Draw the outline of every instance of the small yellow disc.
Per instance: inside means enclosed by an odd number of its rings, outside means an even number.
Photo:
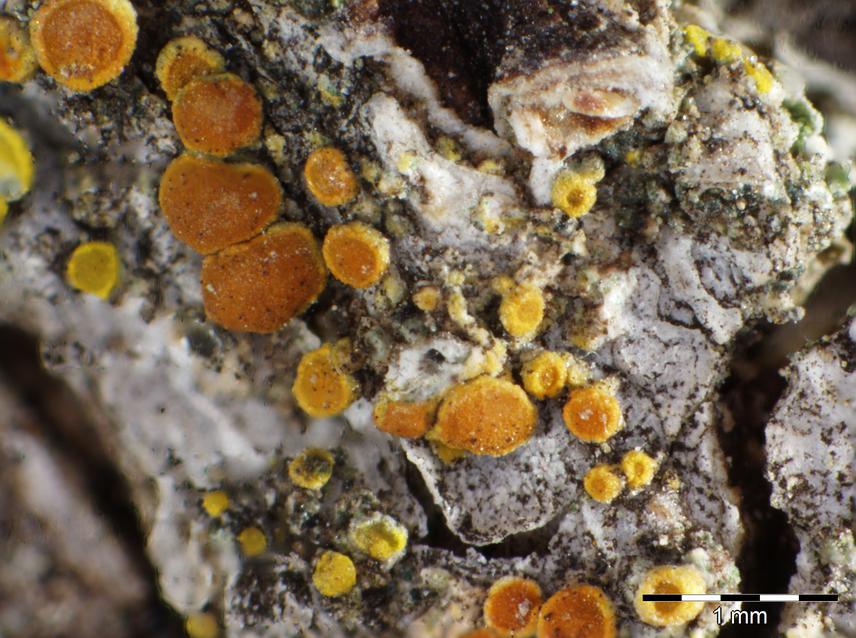
[[[90,242],[78,246],[72,254],[67,266],[66,273],[69,284],[80,291],[95,295],[103,299],[107,299],[118,282],[120,273],[120,263],[117,250],[113,245],[105,242]]]

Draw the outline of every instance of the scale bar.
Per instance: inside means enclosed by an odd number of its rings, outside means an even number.
[[[839,597],[837,594],[756,594],[729,593],[725,594],[643,594],[643,601],[658,602],[735,602],[733,601],[770,603],[781,602],[837,602]]]

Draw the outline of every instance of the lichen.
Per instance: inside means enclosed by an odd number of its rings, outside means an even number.
[[[553,184],[551,195],[553,205],[570,217],[577,218],[589,212],[597,201],[597,180],[588,174],[575,171],[564,171],[557,176]]]
[[[332,475],[335,463],[334,456],[327,450],[316,448],[306,448],[288,464],[288,474],[293,483],[303,488],[313,490],[319,490],[327,484]]]
[[[524,388],[536,398],[540,399],[556,397],[564,388],[568,379],[568,373],[565,357],[556,352],[547,351],[540,353],[525,363],[521,372]]]
[[[495,581],[489,589],[483,608],[484,617],[486,625],[502,638],[529,638],[534,635],[542,602],[541,588],[535,581],[525,578],[508,576]]]
[[[638,489],[649,485],[653,479],[657,468],[657,462],[643,450],[631,450],[624,454],[621,460],[621,469],[627,481],[628,486],[632,489]]]
[[[276,177],[261,165],[228,163],[183,154],[171,162],[161,178],[158,201],[174,235],[201,254],[210,254],[254,237],[277,217],[282,203],[282,189]]]
[[[309,229],[299,224],[285,223],[270,227],[265,233],[246,242],[231,246],[204,258],[200,277],[206,313],[211,320],[228,329],[239,331],[265,333],[276,331],[314,302],[326,286],[326,272],[317,242]]]
[[[169,41],[160,52],[156,62],[155,73],[168,99],[173,100],[184,87],[193,79],[222,72],[225,68],[225,61],[219,53],[211,48],[201,39],[195,36],[183,36]]]
[[[216,618],[212,613],[206,612],[200,612],[189,615],[186,619],[184,626],[189,638],[217,638],[220,634],[219,626]]]
[[[329,271],[336,279],[354,288],[363,289],[374,285],[382,278],[388,267],[390,258],[388,240],[380,232],[361,222],[353,222],[334,226],[326,234],[322,247],[322,252]]]
[[[351,559],[347,556],[338,552],[328,550],[323,552],[316,562],[312,577],[312,581],[316,588],[323,596],[332,597],[339,597],[347,594],[356,586],[357,574],[356,569]]]
[[[687,565],[666,566],[654,567],[646,572],[638,588],[635,600],[636,611],[644,622],[655,626],[666,627],[686,624],[698,616],[704,607],[704,602],[643,601],[642,596],[646,594],[705,594],[707,590],[703,575],[694,567]]]
[[[241,530],[237,537],[243,555],[248,558],[256,557],[262,554],[266,551],[268,544],[267,539],[263,531],[257,527],[248,527]]]
[[[18,203],[3,229],[0,314],[45,335],[44,359],[107,415],[136,485],[152,485],[149,550],[166,601],[186,617],[201,610],[222,619],[223,633],[451,636],[478,627],[492,638],[536,615],[534,598],[503,606],[497,577],[528,574],[548,593],[571,589],[551,604],[577,611],[541,614],[542,636],[628,634],[645,638],[661,632],[633,611],[636,587],[651,564],[693,559],[711,588],[734,591],[741,534],[717,436],[717,394],[737,335],[763,316],[787,320],[814,277],[847,250],[836,243],[847,223],[849,181],[829,160],[819,121],[803,124],[782,104],[806,100],[775,62],[739,45],[741,58],[718,64],[711,54],[714,36],[676,23],[687,16],[720,33],[701,9],[668,2],[496,2],[486,16],[481,3],[451,1],[437,17],[426,3],[301,1],[229,3],[180,1],[140,5],[142,50],[120,81],[88,96],[73,95],[44,76],[25,89],[9,86],[11,110],[44,157],[36,195]],[[83,238],[108,238],[122,254],[122,289],[110,305],[87,300],[60,282],[65,255]],[[251,559],[241,549],[245,528],[263,534],[267,548]],[[440,60],[422,55],[401,21],[411,21]],[[710,614],[700,614],[686,631],[711,636],[718,630]],[[476,87],[468,110],[480,124],[462,119],[457,98]],[[325,576],[323,551],[345,552]],[[596,582],[616,606],[578,584]]]
[[[68,282],[71,286],[83,292],[91,294],[106,300],[110,297],[119,280],[121,268],[118,252],[115,246],[106,242],[89,242],[77,246],[69,258],[66,268],[66,274]]]
[[[774,76],[762,62],[748,58],[744,59],[744,68],[746,72],[752,79],[759,94],[764,95],[769,94],[774,85]]]
[[[204,495],[202,501],[202,505],[207,514],[213,518],[217,518],[226,512],[230,504],[230,500],[228,494],[221,490],[215,490]]]
[[[315,150],[309,155],[305,163],[303,172],[306,185],[309,191],[318,202],[325,206],[338,206],[346,204],[353,200],[359,192],[359,186],[356,177],[348,164],[347,159],[342,151],[333,147],[324,147]]]
[[[0,17],[0,81],[6,82],[21,83],[30,79],[38,67],[35,54],[25,30],[13,17]]]
[[[414,305],[421,310],[428,313],[435,311],[442,300],[442,294],[438,287],[428,285],[420,287],[413,292],[412,297]]]
[[[260,138],[262,123],[262,104],[253,86],[230,72],[215,75],[196,77],[188,82],[178,93],[173,103],[172,114],[177,133],[186,147],[190,150],[219,157],[227,156],[243,148],[256,144]]]
[[[135,8],[128,0],[47,0],[40,7],[30,22],[30,36],[40,67],[59,83],[75,91],[90,91],[107,83],[118,77],[130,60],[136,46],[138,31]]]
[[[614,638],[616,634],[615,616],[612,603],[601,589],[592,585],[582,584],[566,588],[552,595],[542,606],[538,618],[537,632],[538,638],[545,638],[561,636],[575,636],[581,638]]]
[[[607,504],[612,502],[621,492],[623,488],[623,481],[616,472],[614,467],[605,464],[601,464],[593,467],[587,472],[583,480],[584,489],[589,496],[596,501]]]
[[[699,25],[691,24],[684,27],[683,31],[685,39],[691,46],[696,56],[700,57],[704,57],[708,54],[709,46],[709,41],[711,37],[710,33]]]
[[[481,377],[455,387],[448,392],[439,408],[435,427],[428,435],[434,439],[451,448],[479,455],[502,456],[510,453],[526,442],[531,436],[536,423],[537,412],[522,388],[507,380],[488,377]]]
[[[35,171],[34,160],[28,145],[22,134],[4,119],[0,117],[0,199],[10,202],[20,199],[29,192],[33,184]]]
[[[344,368],[343,345],[324,344],[319,349],[306,353],[299,362],[292,391],[296,401],[303,411],[314,417],[330,416],[341,413],[357,398],[358,387],[356,381]]]
[[[350,542],[361,552],[378,561],[388,564],[393,563],[403,555],[407,547],[408,539],[407,529],[390,516],[378,515],[362,520],[356,520],[351,523],[348,534]]]
[[[373,418],[378,429],[391,435],[407,438],[418,438],[424,436],[432,427],[437,407],[437,400],[432,400],[412,402],[408,401],[394,401],[382,396],[376,403],[373,410]]]
[[[597,384],[572,390],[563,408],[563,419],[570,433],[583,441],[601,443],[609,439],[622,427],[623,419],[621,408],[616,398],[609,390],[605,384]]]
[[[499,317],[503,327],[513,337],[523,339],[532,338],[536,333],[543,320],[546,303],[542,292],[537,286],[524,284],[519,286],[513,285],[503,294],[499,309]]]
[[[712,39],[710,46],[710,54],[713,60],[721,64],[729,64],[741,59],[743,55],[743,48],[737,43],[725,38],[718,37]]]

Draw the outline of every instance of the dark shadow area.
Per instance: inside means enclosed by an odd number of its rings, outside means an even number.
[[[739,490],[741,519],[745,532],[745,539],[736,563],[742,575],[741,591],[748,593],[786,593],[790,578],[796,569],[795,562],[799,544],[784,512],[773,508],[770,503],[771,486],[766,477],[765,426],[771,412],[787,386],[776,367],[759,368],[752,365],[766,345],[764,333],[772,329],[765,325],[760,336],[750,337],[751,341],[742,343],[736,354],[737,363],[732,369],[732,374],[723,387],[723,400],[733,422],[730,429],[720,429],[720,442],[728,460],[729,482]],[[746,603],[742,609],[766,611],[768,624],[761,626],[725,625],[719,635],[723,638],[735,638],[739,636],[775,637],[782,610],[782,604],[755,605]]]
[[[138,638],[178,638],[185,635],[180,617],[159,598],[156,572],[145,554],[146,540],[138,514],[132,502],[130,489],[120,470],[112,464],[109,454],[79,400],[63,382],[48,373],[41,364],[38,340],[34,336],[14,327],[0,323],[0,377],[34,416],[33,422],[43,430],[34,433],[56,454],[63,457],[76,469],[96,510],[115,534],[140,575],[151,585],[146,606],[138,610],[129,610],[128,624],[131,636]]]
[[[420,543],[427,546],[450,551],[457,556],[464,556],[471,547],[458,538],[447,525],[445,518],[440,508],[435,502],[422,476],[416,467],[405,459],[405,477],[409,491],[421,506],[426,516],[428,532],[424,538],[420,539]]]
[[[765,323],[739,343],[734,355],[731,374],[721,392],[728,413],[721,423],[720,441],[729,462],[729,481],[739,490],[741,497],[741,518],[746,531],[745,542],[737,562],[742,575],[741,591],[747,593],[785,593],[796,566],[799,544],[785,514],[770,505],[771,486],[766,477],[765,427],[772,411],[785,390],[787,383],[780,371],[787,365],[790,356],[825,335],[833,333],[842,325],[849,307],[856,302],[856,263],[833,267],[817,285],[805,304],[805,315],[801,322],[777,326]],[[725,625],[720,634],[721,638],[735,638],[746,636],[761,638],[777,636],[777,628],[782,612],[782,604],[750,604],[743,604],[743,610],[767,612],[767,624],[763,626]]]
[[[495,43],[501,29],[499,12],[495,11],[496,0],[381,0],[378,5],[381,15],[389,21],[398,44],[409,51],[422,62],[427,73],[437,85],[441,101],[468,123],[488,128],[492,126],[492,118],[487,99],[488,86],[494,77],[497,62],[488,55],[487,33],[491,33]]]

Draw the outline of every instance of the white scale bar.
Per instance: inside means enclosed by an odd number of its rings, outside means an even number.
[[[688,602],[721,602],[721,595],[717,594],[705,594],[701,595],[697,594],[685,594],[681,596],[681,600]]]
[[[780,602],[834,602],[838,601],[838,595],[832,594],[748,594],[735,593],[731,594],[692,594],[670,595],[644,595],[642,600],[661,601],[666,600],[692,602],[735,602],[739,601],[748,602],[773,603]]]
[[[759,594],[757,600],[759,602],[799,602],[800,598],[798,594]],[[721,602],[723,597],[721,594],[685,594],[681,596],[681,601],[692,602]]]

